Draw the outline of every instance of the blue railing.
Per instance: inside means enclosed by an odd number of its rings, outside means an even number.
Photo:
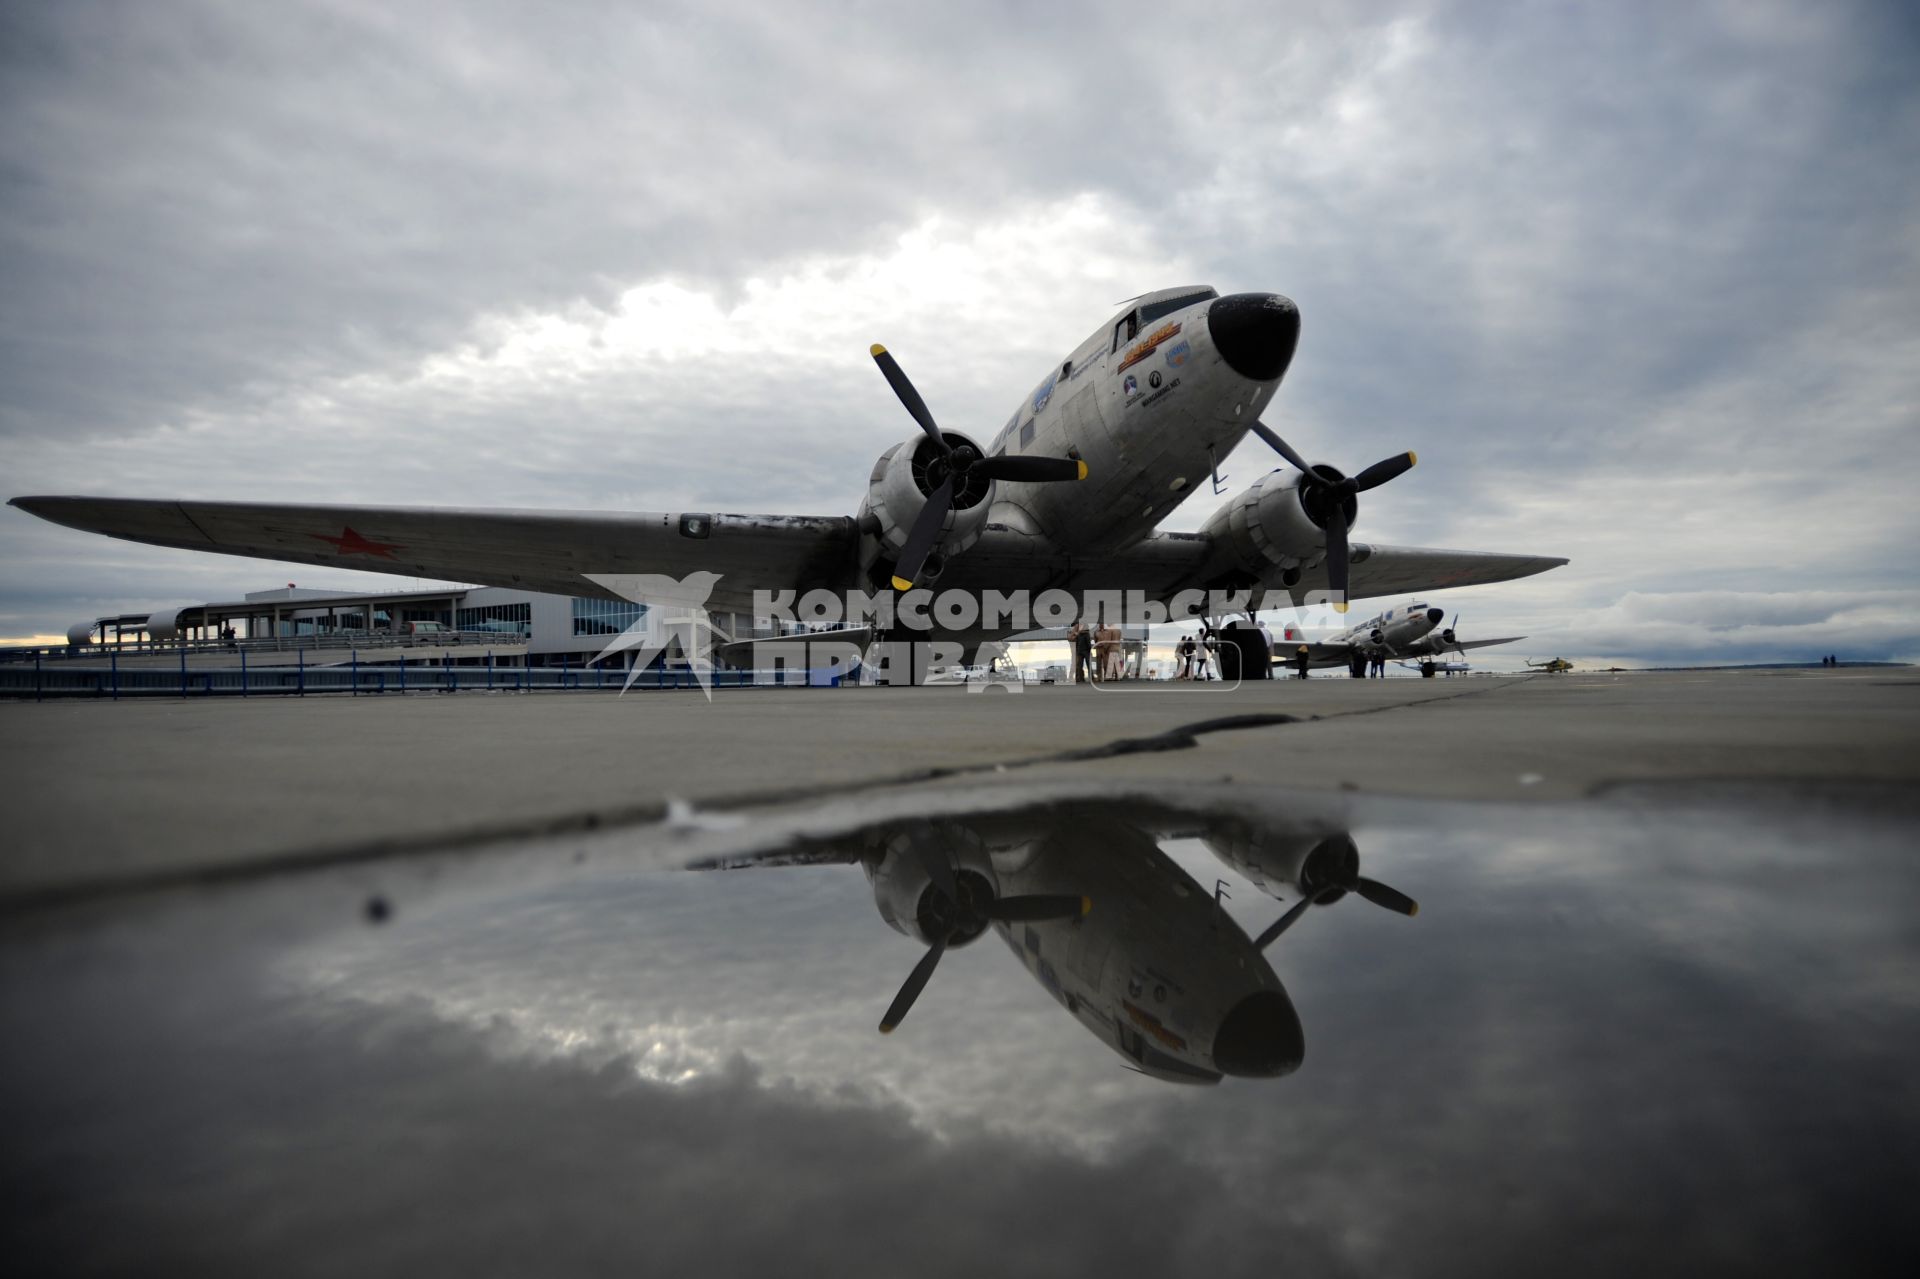
[[[422,693],[566,691],[619,691],[626,686],[627,671],[611,667],[495,665],[490,658],[485,665],[361,663],[354,652],[348,661],[309,665],[303,659],[294,665],[248,666],[243,652],[237,665],[214,668],[187,665],[184,654],[177,670],[146,665],[123,667],[113,658],[103,667],[79,668],[66,662],[0,667],[0,696],[38,699],[84,697],[114,699],[139,696],[235,696],[376,695]],[[778,671],[714,670],[708,682],[713,689],[824,686],[813,682],[814,672],[782,669]],[[639,673],[630,687],[634,691],[699,689],[700,682],[690,670],[652,670]]]
[[[259,652],[328,651],[342,654],[355,650],[431,647],[511,647],[527,644],[527,637],[494,631],[451,631],[417,636],[345,631],[251,638],[146,640],[80,645],[12,646],[0,647],[0,664],[71,661],[86,664],[108,661],[112,656],[166,657],[183,650],[196,655]]]

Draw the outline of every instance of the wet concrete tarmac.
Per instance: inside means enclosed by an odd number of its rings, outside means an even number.
[[[517,839],[575,825],[655,820],[673,798],[704,806],[756,806],[990,772],[1078,784],[1092,779],[1123,787],[1188,779],[1445,798],[1535,802],[1593,795],[1615,784],[1756,781],[1911,784],[1920,779],[1920,670],[1721,672],[1385,681],[1321,678],[1239,686],[1143,684],[1113,688],[720,690],[710,702],[695,693],[484,694],[0,704],[0,769],[9,780],[11,852],[0,864],[0,897],[290,858],[374,856],[415,847]]]

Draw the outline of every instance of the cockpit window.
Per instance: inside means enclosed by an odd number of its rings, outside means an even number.
[[[1139,312],[1141,325],[1149,324],[1161,317],[1199,302],[1217,297],[1217,291],[1210,288],[1192,293],[1167,298],[1144,305]]]
[[[1141,321],[1139,312],[1135,311],[1129,314],[1115,325],[1111,350],[1117,352],[1122,343],[1134,340],[1138,335]]]

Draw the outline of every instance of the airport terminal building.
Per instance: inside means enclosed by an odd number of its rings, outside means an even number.
[[[679,609],[660,610],[635,601],[558,595],[504,587],[441,587],[429,590],[359,592],[306,588],[291,583],[230,599],[103,615],[69,628],[65,647],[7,650],[0,661],[46,660],[79,667],[111,657],[144,666],[158,662],[216,666],[236,656],[258,663],[355,662],[362,666],[433,664],[446,667],[558,668],[562,671],[627,671],[643,653],[649,667],[673,676],[691,673],[674,625]],[[1028,631],[1016,644],[1015,669],[1026,668],[1025,678],[1066,681],[1072,660],[1063,628]],[[718,642],[821,636],[816,628],[757,622],[748,614],[717,612],[708,616]],[[1140,623],[1122,627],[1130,677],[1168,678],[1172,661],[1149,662],[1150,629]],[[808,661],[783,654],[767,656],[768,669],[810,669]],[[758,651],[721,660],[723,666],[753,670]],[[608,645],[632,630],[638,639],[607,655]]]
[[[289,585],[248,593],[239,599],[186,604],[161,610],[105,615],[69,628],[69,648],[149,652],[186,647],[314,648],[437,646],[492,649],[495,661],[506,664],[578,666],[600,655],[610,640],[636,626],[646,627],[648,641],[660,640],[660,620],[645,603],[556,595],[499,587],[456,587],[431,590],[349,593]],[[756,634],[750,617],[716,613],[713,623],[734,636]],[[627,665],[624,653],[615,664]]]

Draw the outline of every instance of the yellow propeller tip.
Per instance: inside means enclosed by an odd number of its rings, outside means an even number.
[[[891,580],[895,589],[904,592],[910,590],[913,584],[910,580],[897,576],[893,576]]]
[[[1409,917],[1414,917],[1418,915],[1419,909],[1417,903],[1412,903],[1407,913]]]
[[[1084,916],[1090,913],[1093,907],[1091,897],[1083,896],[1081,900],[1081,915]]]
[[[1349,610],[1349,605],[1344,602],[1332,604],[1334,612],[1341,614],[1345,614]]]
[[[878,1027],[880,1034],[891,1034],[895,1026],[883,1022]]]
[[[1407,455],[1409,460],[1409,465],[1417,465],[1417,452],[1409,450]]]
[[[887,353],[886,349],[882,344],[874,343],[870,349],[870,354],[875,357],[883,356]]]
[[[1078,469],[1077,480],[1084,480],[1088,477],[1089,471],[1087,464],[1083,461],[1078,461]]]

